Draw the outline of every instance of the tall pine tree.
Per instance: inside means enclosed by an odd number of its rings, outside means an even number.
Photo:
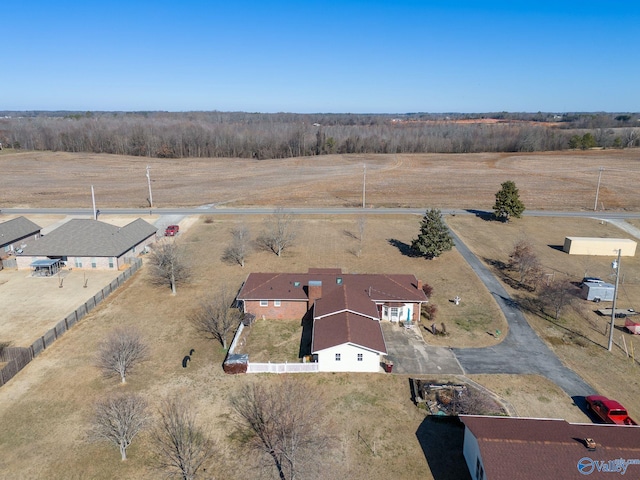
[[[493,208],[495,217],[504,222],[508,222],[511,216],[519,218],[526,208],[519,197],[519,193],[518,189],[513,181],[507,181],[501,184],[501,189],[495,194],[496,200]]]
[[[415,253],[428,259],[432,259],[439,256],[442,252],[451,250],[454,245],[453,239],[442,217],[440,210],[436,209],[431,209],[425,213],[421,223],[420,232],[417,238],[412,241],[411,248]]]

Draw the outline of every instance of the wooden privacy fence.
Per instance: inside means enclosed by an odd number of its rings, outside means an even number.
[[[0,370],[0,386],[1,386],[14,376],[26,365],[32,360],[33,356],[30,348],[18,347],[5,347],[0,354],[0,363],[7,363]]]
[[[105,299],[119,287],[137,271],[142,265],[142,260],[138,258],[134,258],[130,260],[130,267],[122,272],[118,277],[71,313],[61,320],[51,329],[38,339],[29,347],[9,347],[5,348],[0,356],[0,363],[7,363],[0,368],[0,387],[8,381],[20,371],[27,364],[44,350],[50,346],[61,336],[101,302]],[[16,353],[19,351],[24,353]]]

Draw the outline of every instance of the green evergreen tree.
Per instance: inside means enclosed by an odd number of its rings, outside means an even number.
[[[525,209],[523,202],[519,199],[519,193],[518,189],[513,181],[507,181],[501,184],[501,190],[495,194],[496,200],[495,204],[493,208],[495,217],[505,222],[508,222],[511,216],[518,218],[520,218]]]
[[[412,241],[411,248],[415,253],[428,259],[432,259],[439,256],[442,252],[451,250],[454,245],[453,239],[442,217],[440,210],[436,209],[431,209],[425,213],[421,223],[420,232],[417,238]]]

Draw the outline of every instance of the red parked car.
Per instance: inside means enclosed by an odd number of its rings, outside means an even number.
[[[178,234],[179,230],[179,225],[170,225],[166,228],[165,232],[165,236],[174,236]]]
[[[587,409],[594,413],[605,423],[621,425],[637,425],[637,423],[629,416],[625,407],[615,400],[609,399],[603,396],[594,395],[586,397]]]

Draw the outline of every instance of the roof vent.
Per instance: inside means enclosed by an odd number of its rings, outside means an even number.
[[[586,448],[590,451],[595,451],[597,446],[597,445],[594,439],[592,438],[585,438],[584,441]]]

